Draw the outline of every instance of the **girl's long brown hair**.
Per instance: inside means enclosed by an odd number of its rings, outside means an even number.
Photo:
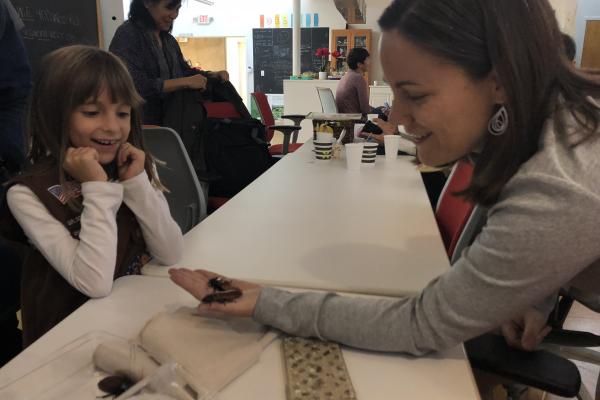
[[[32,96],[27,131],[30,149],[24,175],[54,168],[58,174],[60,183],[64,184],[67,178],[62,167],[65,157],[66,149],[71,146],[69,136],[69,125],[72,114],[76,108],[90,100],[96,100],[103,90],[107,90],[112,102],[120,102],[131,105],[131,131],[127,141],[146,152],[145,163],[145,170],[154,186],[164,190],[155,172],[153,157],[146,151],[143,141],[140,111],[143,100],[136,90],[132,79],[125,65],[115,56],[110,53],[95,47],[76,45],[58,49],[47,55],[42,62],[43,67],[36,79]],[[74,200],[69,205],[80,207]]]

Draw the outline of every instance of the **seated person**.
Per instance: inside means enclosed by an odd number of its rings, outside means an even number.
[[[353,297],[321,292],[297,293],[235,280],[231,283],[243,292],[234,302],[203,304],[197,310],[204,315],[222,314],[248,317],[292,335],[335,341],[355,348],[420,355],[448,349],[479,335],[500,329],[510,345],[531,351],[551,329],[545,325],[560,288],[566,286],[600,296],[600,227],[596,217],[600,212],[600,173],[597,167],[600,144],[600,82],[596,77],[574,68],[556,48],[560,48],[562,38],[552,9],[548,1],[395,0],[378,20],[382,31],[381,54],[382,68],[395,96],[390,119],[393,125],[402,125],[417,145],[419,158],[425,165],[440,166],[468,157],[476,162],[469,188],[460,193],[466,200],[488,208],[486,225],[454,264],[415,295],[401,298]],[[207,283],[219,275],[210,272],[171,269],[171,279],[200,299],[212,292]],[[365,280],[373,271],[365,267]]]
[[[368,70],[370,66],[370,54],[365,48],[353,48],[348,55],[347,62],[350,69],[339,82],[336,92],[336,103],[339,113],[353,113],[368,114],[373,110],[369,104],[369,88],[363,76]]]

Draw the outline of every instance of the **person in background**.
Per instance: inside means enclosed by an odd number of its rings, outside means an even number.
[[[349,113],[368,114],[373,110],[369,104],[369,88],[363,74],[369,70],[370,64],[370,54],[365,48],[354,48],[348,53],[347,60],[349,70],[341,79],[337,87],[335,99],[339,113]]]
[[[162,125],[165,105],[169,98],[169,93],[184,89],[196,89],[205,90],[207,83],[207,78],[212,77],[224,80],[229,80],[228,72],[224,71],[214,72],[200,71],[189,66],[183,57],[181,50],[177,41],[171,34],[174,22],[178,15],[182,0],[132,0],[128,18],[117,30],[109,46],[109,51],[119,56],[126,64],[134,80],[136,88],[145,101],[142,114],[143,124]]]
[[[486,332],[500,329],[509,345],[532,351],[549,332],[546,321],[561,287],[568,286],[600,296],[600,223],[600,102],[600,80],[575,69],[562,52],[562,37],[552,8],[547,0],[394,0],[378,21],[382,30],[381,57],[384,74],[394,93],[392,123],[402,124],[415,141],[421,162],[436,167],[467,157],[476,160],[470,186],[461,194],[470,201],[489,208],[486,225],[451,268],[428,284],[418,295],[401,298],[356,298],[321,292],[297,293],[235,280],[231,283],[244,291],[235,302],[198,305],[199,312],[245,316],[290,334],[340,342],[356,348],[421,355],[450,348]],[[216,273],[175,269],[169,271],[173,280],[200,300],[211,291],[207,283]],[[365,278],[370,269],[365,265]]]
[[[566,34],[563,33],[562,36],[564,49],[567,57],[575,66],[576,63],[576,44],[574,40],[570,35]]]
[[[142,266],[152,257],[160,264],[169,265],[176,263],[181,256],[183,245],[182,231],[172,218],[151,156],[144,150],[139,113],[141,99],[125,66],[116,56],[98,48],[85,46],[69,46],[57,50],[44,57],[42,70],[35,82],[28,126],[31,146],[24,172],[13,179],[7,193],[7,201],[13,221],[12,226],[19,226],[31,247],[23,267],[22,292],[22,316],[24,345],[30,344],[90,298],[104,297],[110,294],[114,279],[126,275],[139,274]]]
[[[1,143],[0,150],[0,179],[5,180],[7,175],[11,175],[18,171],[25,158],[24,131],[25,112],[27,101],[31,88],[31,72],[25,48],[18,29],[22,24],[10,2],[6,0],[0,0],[0,139]]]
[[[4,183],[19,171],[25,158],[24,131],[24,123],[27,101],[31,88],[31,72],[24,44],[19,32],[23,25],[12,5],[8,0],[0,0],[0,209],[6,208]],[[13,244],[9,244],[5,238],[0,238],[0,255],[2,274],[0,281],[0,356],[0,367],[10,360],[21,351],[21,332],[18,328],[16,312],[20,307],[20,284],[21,256]]]

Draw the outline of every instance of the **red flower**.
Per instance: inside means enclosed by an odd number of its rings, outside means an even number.
[[[338,58],[342,55],[341,54],[340,52],[336,50],[337,51],[335,51],[331,53],[332,57],[337,58]]]
[[[315,55],[318,57],[325,57],[329,56],[330,53],[328,48],[318,48]]]

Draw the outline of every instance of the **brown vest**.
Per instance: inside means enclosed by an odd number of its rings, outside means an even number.
[[[21,301],[24,348],[32,343],[87,301],[89,298],[70,285],[49,263],[38,250],[33,248],[24,262],[21,285]],[[80,227],[79,221],[81,214],[59,200],[56,189],[59,185],[56,170],[52,169],[31,176],[15,178],[15,183],[23,184],[33,191],[50,213],[54,217],[64,225],[74,238],[78,239]],[[135,263],[143,264],[143,260],[146,246],[137,220],[131,210],[123,203],[117,213],[118,240],[116,266],[114,274],[114,280],[127,274],[130,267]],[[53,186],[55,190],[49,191]]]

